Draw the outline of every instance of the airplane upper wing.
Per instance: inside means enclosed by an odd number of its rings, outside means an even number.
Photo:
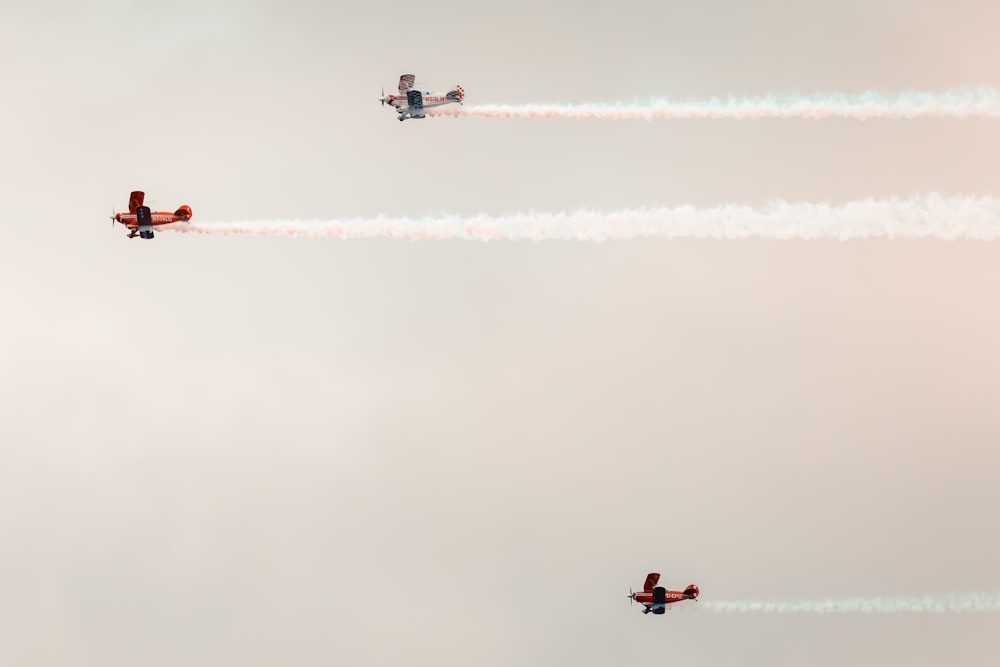
[[[658,582],[660,578],[660,573],[649,573],[644,583],[643,590],[647,592],[652,591]]]
[[[129,212],[133,214],[137,213],[137,209],[143,205],[144,197],[144,192],[140,191],[134,191],[130,193],[129,208]]]
[[[405,94],[415,86],[415,75],[411,74],[404,74],[400,76],[398,87],[400,94]]]

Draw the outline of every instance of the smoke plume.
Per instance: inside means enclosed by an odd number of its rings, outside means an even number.
[[[880,614],[916,613],[937,614],[968,613],[991,613],[1000,612],[1000,593],[970,593],[939,596],[854,598],[807,601],[702,601],[697,603],[699,608],[722,613],[828,614],[850,614],[857,613]]]
[[[906,91],[892,95],[871,91],[859,94],[834,93],[830,94],[769,96],[754,98],[716,98],[700,101],[673,101],[661,98],[645,101],[572,104],[541,104],[446,106],[426,110],[427,114],[437,116],[493,118],[547,118],[608,120],[699,119],[736,119],[741,120],[783,118],[821,119],[836,118],[860,120],[881,119],[954,118],[1000,118],[1000,92],[989,86],[973,86],[940,92]]]
[[[783,239],[846,240],[875,238],[902,239],[991,240],[1000,238],[1000,198],[930,195],[901,199],[872,199],[841,204],[776,202],[761,208],[739,205],[699,208],[690,205],[602,212],[583,210],[559,213],[521,213],[499,216],[484,215],[445,215],[421,218],[374,217],[321,220],[270,220],[170,225],[175,231],[222,235],[301,236],[349,239],[378,238],[422,240],[562,240],[597,241],[648,238],[683,239]]]

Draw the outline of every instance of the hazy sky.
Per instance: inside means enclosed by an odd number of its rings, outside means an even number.
[[[106,220],[138,188],[157,209],[189,204],[198,220],[492,213],[859,199],[929,193],[999,196],[1000,128],[995,121],[618,121],[435,119],[398,123],[377,98],[407,71],[435,90],[462,84],[467,104],[587,101],[950,88],[964,84],[999,85],[998,3],[906,0],[610,2],[27,2],[0,4],[0,199],[4,206],[0,246],[0,661],[6,665],[647,665],[652,660],[711,666],[995,665],[1000,654],[1000,615],[732,615],[693,610],[646,618],[624,596],[654,570],[672,587],[698,583],[704,600],[797,599],[1000,591],[1000,415],[1000,245],[968,242],[645,241],[594,243],[350,241],[158,234],[154,242],[131,240]]]

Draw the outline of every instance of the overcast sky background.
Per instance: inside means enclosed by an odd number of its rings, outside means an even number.
[[[106,218],[140,188],[155,209],[191,205],[197,221],[566,210],[861,199],[929,193],[999,196],[1000,128],[995,121],[598,121],[435,119],[398,123],[377,98],[407,71],[435,90],[463,84],[467,104],[587,101],[948,88],[970,83],[999,86],[998,3],[920,0],[580,2],[14,2],[0,4],[0,202],[0,663],[14,665],[644,665],[652,660],[711,666],[995,665],[1000,649],[997,616],[721,616],[698,609],[645,618],[623,596],[654,570],[673,588],[697,582],[704,598],[797,600],[1000,590],[1000,415],[1000,245],[965,242],[402,242],[158,234],[154,242],[130,240]]]

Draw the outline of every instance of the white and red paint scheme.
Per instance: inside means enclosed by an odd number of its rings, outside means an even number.
[[[420,91],[415,88],[415,74],[404,74],[400,76],[398,87],[399,95],[390,94],[385,96],[383,89],[383,95],[380,99],[383,105],[388,104],[398,112],[398,120],[403,121],[408,117],[416,119],[425,117],[425,110],[449,104],[462,104],[464,99],[464,90],[460,85],[456,85],[455,89],[444,93],[438,92]]]

